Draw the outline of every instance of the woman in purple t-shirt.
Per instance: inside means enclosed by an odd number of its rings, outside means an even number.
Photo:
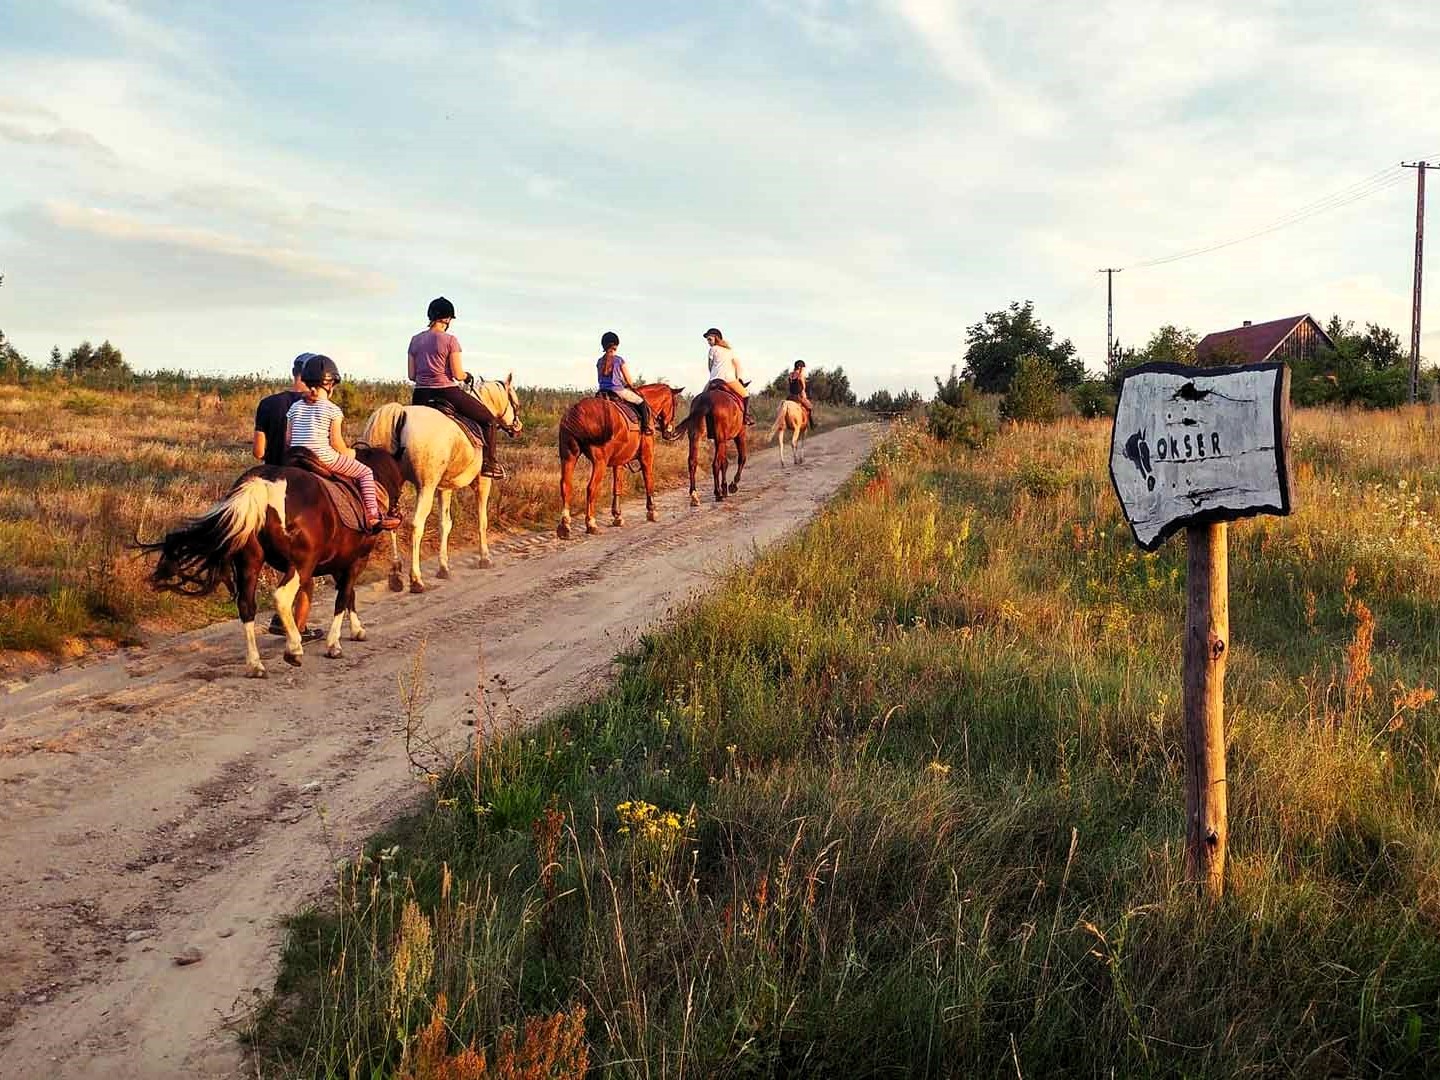
[[[459,413],[482,424],[484,436],[482,475],[503,480],[506,474],[495,457],[495,437],[497,419],[483,403],[460,384],[472,381],[462,365],[462,350],[457,338],[448,332],[451,322],[456,317],[453,303],[440,296],[430,303],[427,313],[429,328],[411,338],[408,351],[408,378],[415,383],[412,404],[423,405],[442,397]]]

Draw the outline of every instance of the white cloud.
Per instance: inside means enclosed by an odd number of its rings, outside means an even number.
[[[114,151],[87,132],[71,128],[56,128],[42,132],[0,121],[0,139],[18,143],[80,150],[109,160],[115,157]]]

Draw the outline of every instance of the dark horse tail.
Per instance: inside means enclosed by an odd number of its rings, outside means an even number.
[[[247,544],[264,525],[268,510],[274,509],[283,524],[285,517],[285,480],[270,480],[258,475],[244,477],[226,496],[197,518],[170,532],[161,541],[140,545],[143,551],[162,553],[149,581],[154,589],[196,596],[207,595],[228,579],[231,558]]]
[[[690,413],[686,418],[678,423],[668,432],[662,433],[662,438],[668,441],[674,441],[686,436],[694,426],[702,422],[706,424],[706,434],[713,439],[713,413],[708,396],[703,392],[692,400]]]

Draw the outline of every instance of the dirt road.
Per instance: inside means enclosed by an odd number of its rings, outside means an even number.
[[[281,638],[261,642],[270,678],[244,679],[242,635],[233,622],[167,640],[114,659],[41,677],[0,697],[0,1076],[144,1078],[245,1075],[232,1025],[274,977],[279,918],[324,893],[332,867],[374,828],[396,815],[418,790],[406,753],[400,683],[421,665],[426,737],[459,747],[473,731],[477,678],[487,683],[486,700],[527,721],[603,688],[616,653],[725,567],[805,520],[862,460],[878,431],[864,425],[821,435],[801,469],[777,469],[773,447],[753,459],[738,497],[691,511],[679,489],[660,499],[661,523],[644,524],[643,503],[630,496],[626,527],[568,542],[528,535],[497,546],[495,570],[472,570],[473,555],[456,561],[457,576],[422,596],[388,594],[378,583],[360,597],[370,640],[346,645],[344,659],[326,660],[312,644],[300,671],[280,663]],[[183,967],[172,959],[193,947],[203,958]]]

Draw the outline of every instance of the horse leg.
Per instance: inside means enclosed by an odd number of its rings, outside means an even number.
[[[654,439],[647,440],[641,451],[642,474],[646,497],[647,522],[658,522],[658,517],[654,503],[654,473],[653,469],[654,447]]]
[[[586,518],[586,534],[596,534],[600,532],[595,516],[595,506],[603,486],[604,472],[604,467],[602,462],[592,456],[591,461],[592,470],[587,489]]]
[[[388,586],[390,591],[397,592],[404,591],[404,582],[398,548],[398,530],[390,530],[389,539],[392,551],[391,563],[388,578]]]
[[[735,439],[737,454],[737,466],[735,476],[728,489],[731,494],[738,492],[740,480],[747,458],[747,436],[746,429],[742,427],[740,433]]]
[[[560,469],[560,499],[562,506],[561,514],[557,529],[557,536],[563,540],[571,537],[570,518],[570,500],[574,469],[578,454],[562,447]]]
[[[803,456],[801,444],[804,437],[809,427],[802,421],[801,425],[792,433],[792,458],[797,465],[803,461]]]
[[[313,600],[314,578],[305,581],[295,599],[294,612],[294,619],[298,630],[302,632],[307,628],[310,611]]]
[[[688,459],[689,481],[689,499],[692,507],[698,507],[700,502],[696,488],[696,479],[698,460],[699,432],[693,424],[689,432],[689,450]]]
[[[451,509],[452,489],[440,489],[440,533],[439,566],[437,570],[437,578],[448,580],[451,576],[448,557],[448,539],[452,525]]]
[[[412,527],[412,558],[410,576],[410,592],[423,594],[426,590],[421,571],[421,549],[424,532],[435,495],[435,486],[428,485],[418,491]]]
[[[717,439],[713,444],[712,467],[712,474],[714,486],[714,498],[717,502],[724,501],[726,484],[725,474],[728,468],[727,442]]]
[[[612,523],[614,527],[623,527],[623,521],[619,499],[621,479],[621,467],[617,465],[612,465]]]
[[[258,542],[253,539],[232,558],[237,608],[245,636],[247,675],[256,678],[265,678],[266,670],[261,660],[256,639],[255,620],[257,609],[256,593],[260,570],[263,563],[263,553]]]
[[[292,566],[287,570],[283,581],[274,591],[277,613],[285,630],[286,642],[284,653],[285,661],[294,666],[300,666],[303,653],[303,645],[294,617],[294,606],[296,597],[303,585],[298,569]]]
[[[478,476],[474,484],[477,504],[477,517],[480,555],[477,565],[479,569],[490,569],[493,565],[488,542],[488,505],[493,482],[490,477]]]
[[[353,595],[352,566],[342,570],[338,570],[332,575],[336,592],[333,618],[326,641],[325,656],[332,659],[342,657],[343,653],[340,644],[342,624],[347,605]]]
[[[777,441],[777,448],[779,452],[779,463],[782,470],[785,466],[784,450],[786,433],[789,427],[787,418],[784,413],[784,407],[782,404],[782,411],[781,416],[776,420],[779,425],[779,433]]]

